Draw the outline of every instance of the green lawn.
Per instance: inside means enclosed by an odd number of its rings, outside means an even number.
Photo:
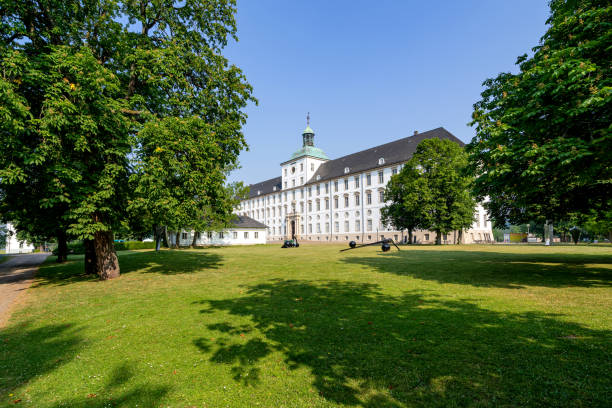
[[[383,254],[376,246],[340,253],[339,246],[303,246],[297,249],[282,249],[276,246],[213,248],[205,250],[119,253],[123,277],[106,283],[82,277],[82,259],[74,257],[67,265],[45,264],[24,305],[15,312],[7,327],[0,331],[0,405],[46,407],[275,407],[542,406],[612,406],[612,247],[471,246],[413,247]]]

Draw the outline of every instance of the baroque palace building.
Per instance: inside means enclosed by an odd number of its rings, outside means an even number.
[[[248,199],[242,201],[236,210],[238,214],[250,217],[266,225],[268,241],[290,239],[295,236],[299,241],[338,242],[354,240],[360,243],[374,242],[384,238],[392,238],[398,242],[406,242],[408,238],[407,231],[399,231],[390,226],[386,227],[381,223],[380,210],[385,205],[383,194],[386,184],[411,157],[422,140],[432,138],[449,139],[463,146],[459,139],[443,128],[439,128],[411,136],[332,160],[321,149],[314,146],[314,132],[308,124],[303,133],[303,146],[281,164],[281,176],[251,185]],[[461,234],[457,231],[442,236],[442,242],[449,244],[460,241],[464,243],[491,242],[493,237],[491,224],[483,207],[478,204],[475,213],[475,220],[471,228]],[[419,230],[413,232],[414,243],[435,243],[435,232]]]

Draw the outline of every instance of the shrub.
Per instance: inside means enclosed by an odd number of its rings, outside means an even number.
[[[126,242],[115,242],[115,248],[117,251],[126,250],[150,249],[155,249],[155,242],[128,241]]]
[[[155,242],[128,241],[126,242],[115,242],[114,245],[116,251],[130,250],[145,249],[155,249]],[[68,254],[84,254],[85,252],[83,241],[74,241],[69,243],[68,244]],[[57,255],[57,247],[52,251],[53,255]]]

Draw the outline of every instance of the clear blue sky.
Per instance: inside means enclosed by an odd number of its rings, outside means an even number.
[[[248,120],[244,130],[250,149],[239,156],[242,168],[231,173],[230,180],[250,184],[281,175],[279,165],[301,146],[301,132],[305,127],[306,112],[311,112],[311,126],[315,132],[315,145],[322,148],[332,159],[410,135],[416,130],[423,131],[442,126],[467,143],[475,133],[467,124],[470,120],[473,103],[478,100],[484,80],[505,71],[516,71],[516,57],[531,51],[545,31],[548,11],[547,0],[450,0],[444,1],[380,0],[376,1],[338,0],[238,0],[238,42],[230,44],[224,54],[243,70],[260,104],[247,107]]]

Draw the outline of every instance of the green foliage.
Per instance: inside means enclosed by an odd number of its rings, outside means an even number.
[[[232,147],[227,145],[236,143],[230,136],[220,138],[215,126],[207,123],[196,117],[188,118],[168,118],[158,121],[149,121],[139,134],[140,146],[137,154],[138,158],[131,180],[135,195],[130,204],[130,210],[142,213],[153,226],[164,225],[171,229],[179,230],[188,226],[200,231],[208,230],[227,225],[232,216],[232,210],[238,202],[235,198],[233,186],[228,187],[224,185],[227,173],[237,164],[238,151],[245,145],[241,142]]]
[[[470,193],[472,178],[465,173],[467,162],[467,155],[459,145],[451,141],[434,138],[422,141],[418,146],[415,153],[398,174],[392,177],[385,192],[385,199],[392,202],[381,210],[381,215],[384,222],[403,229],[427,229],[437,232],[437,242],[441,239],[440,235],[471,226],[476,202]]]
[[[126,241],[124,242],[115,242],[114,245],[116,251],[130,250],[153,249],[155,248],[155,242],[130,241]],[[75,255],[81,255],[85,253],[85,247],[83,241],[75,241],[68,243],[68,253]],[[55,248],[52,252],[55,256],[58,253],[57,248]]]
[[[128,250],[155,249],[155,242],[130,241],[125,242],[115,242],[114,244],[116,251]]]
[[[6,244],[6,240],[8,231],[7,230],[6,225],[0,223],[0,249],[1,249],[5,248]]]
[[[384,194],[385,201],[390,203],[381,209],[381,219],[385,226],[391,226],[396,229],[401,230],[407,229],[410,233],[415,229],[424,228],[427,223],[428,216],[425,204],[431,201],[432,197],[432,192],[429,187],[427,180],[418,168],[419,164],[414,160],[411,160],[405,164],[399,173],[391,177],[390,181],[387,183]],[[413,237],[409,237],[411,244]]]
[[[110,240],[113,235],[106,232],[137,225],[138,235],[164,220],[180,226],[224,222],[233,204],[225,183],[227,173],[237,166],[238,154],[246,145],[241,129],[246,119],[243,109],[252,99],[252,90],[241,71],[221,55],[221,50],[236,33],[235,0],[190,1],[150,0],[137,1],[95,0],[91,2],[46,0],[1,1],[0,8],[0,146],[0,219],[14,222],[18,229],[44,239],[62,234],[78,239]],[[113,262],[113,257],[98,257]],[[111,246],[97,245],[98,250]]]
[[[504,240],[504,230],[496,228],[493,228],[492,231],[495,242],[503,242]]]
[[[468,146],[472,170],[476,173],[475,192],[479,198],[491,197],[486,206],[496,226],[503,227],[507,222],[518,224],[534,219],[542,222],[546,219],[562,219],[572,213],[600,212],[610,207],[612,168],[612,68],[610,62],[610,50],[612,46],[612,6],[608,0],[551,0],[551,15],[547,22],[550,26],[531,57],[521,56],[517,61],[521,71],[517,74],[505,73],[484,82],[485,90],[482,94],[482,100],[475,104],[472,125],[476,127],[476,136]]]
[[[427,186],[430,190],[432,197],[426,204],[427,218],[427,224],[423,228],[438,232],[438,241],[440,237],[440,233],[445,234],[452,231],[470,227],[473,222],[474,211],[476,203],[471,194],[471,190],[473,179],[466,173],[467,155],[463,149],[457,144],[448,140],[428,139],[420,143],[413,158],[422,171],[423,176],[427,181]]]
[[[581,217],[582,219],[581,225],[585,233],[593,239],[604,238],[612,242],[612,209],[609,209],[601,214],[594,211]]]

